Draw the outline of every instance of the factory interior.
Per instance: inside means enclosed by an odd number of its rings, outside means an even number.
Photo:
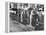
[[[44,5],[42,4],[38,4],[26,3],[15,3],[11,2],[9,5],[9,11],[10,23],[10,32],[17,32],[30,31],[37,31],[44,30]]]

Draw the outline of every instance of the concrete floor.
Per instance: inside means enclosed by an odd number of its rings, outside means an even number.
[[[34,29],[30,28],[32,27],[26,26],[16,21],[10,21],[10,32],[19,32],[28,31],[32,31]]]

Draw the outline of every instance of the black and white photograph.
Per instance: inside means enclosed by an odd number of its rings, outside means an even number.
[[[9,5],[9,12],[8,10],[9,14],[9,31],[12,32],[22,32],[35,31],[43,31],[44,29],[44,4],[39,4],[27,3],[18,3],[10,2]]]

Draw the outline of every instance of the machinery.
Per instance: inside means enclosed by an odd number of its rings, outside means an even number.
[[[44,20],[44,15],[42,13],[44,11],[44,6],[43,5],[40,5],[39,4],[33,7],[32,7],[30,5],[27,4],[18,4],[18,8],[17,8],[17,4],[16,4],[16,7],[14,7],[12,8],[12,7],[10,7],[10,10],[14,11],[14,12],[10,12],[10,18],[12,20],[20,22],[21,24],[23,24],[23,25],[29,25],[29,26],[33,26],[35,28],[35,30],[43,30],[44,29],[44,24],[43,23],[45,22],[43,20]],[[15,6],[15,4],[11,6]],[[22,6],[20,7],[20,5]],[[17,12],[15,13],[15,12]],[[33,4],[32,5],[33,5]],[[39,5],[39,6],[38,6]],[[40,16],[41,15],[41,16]]]

